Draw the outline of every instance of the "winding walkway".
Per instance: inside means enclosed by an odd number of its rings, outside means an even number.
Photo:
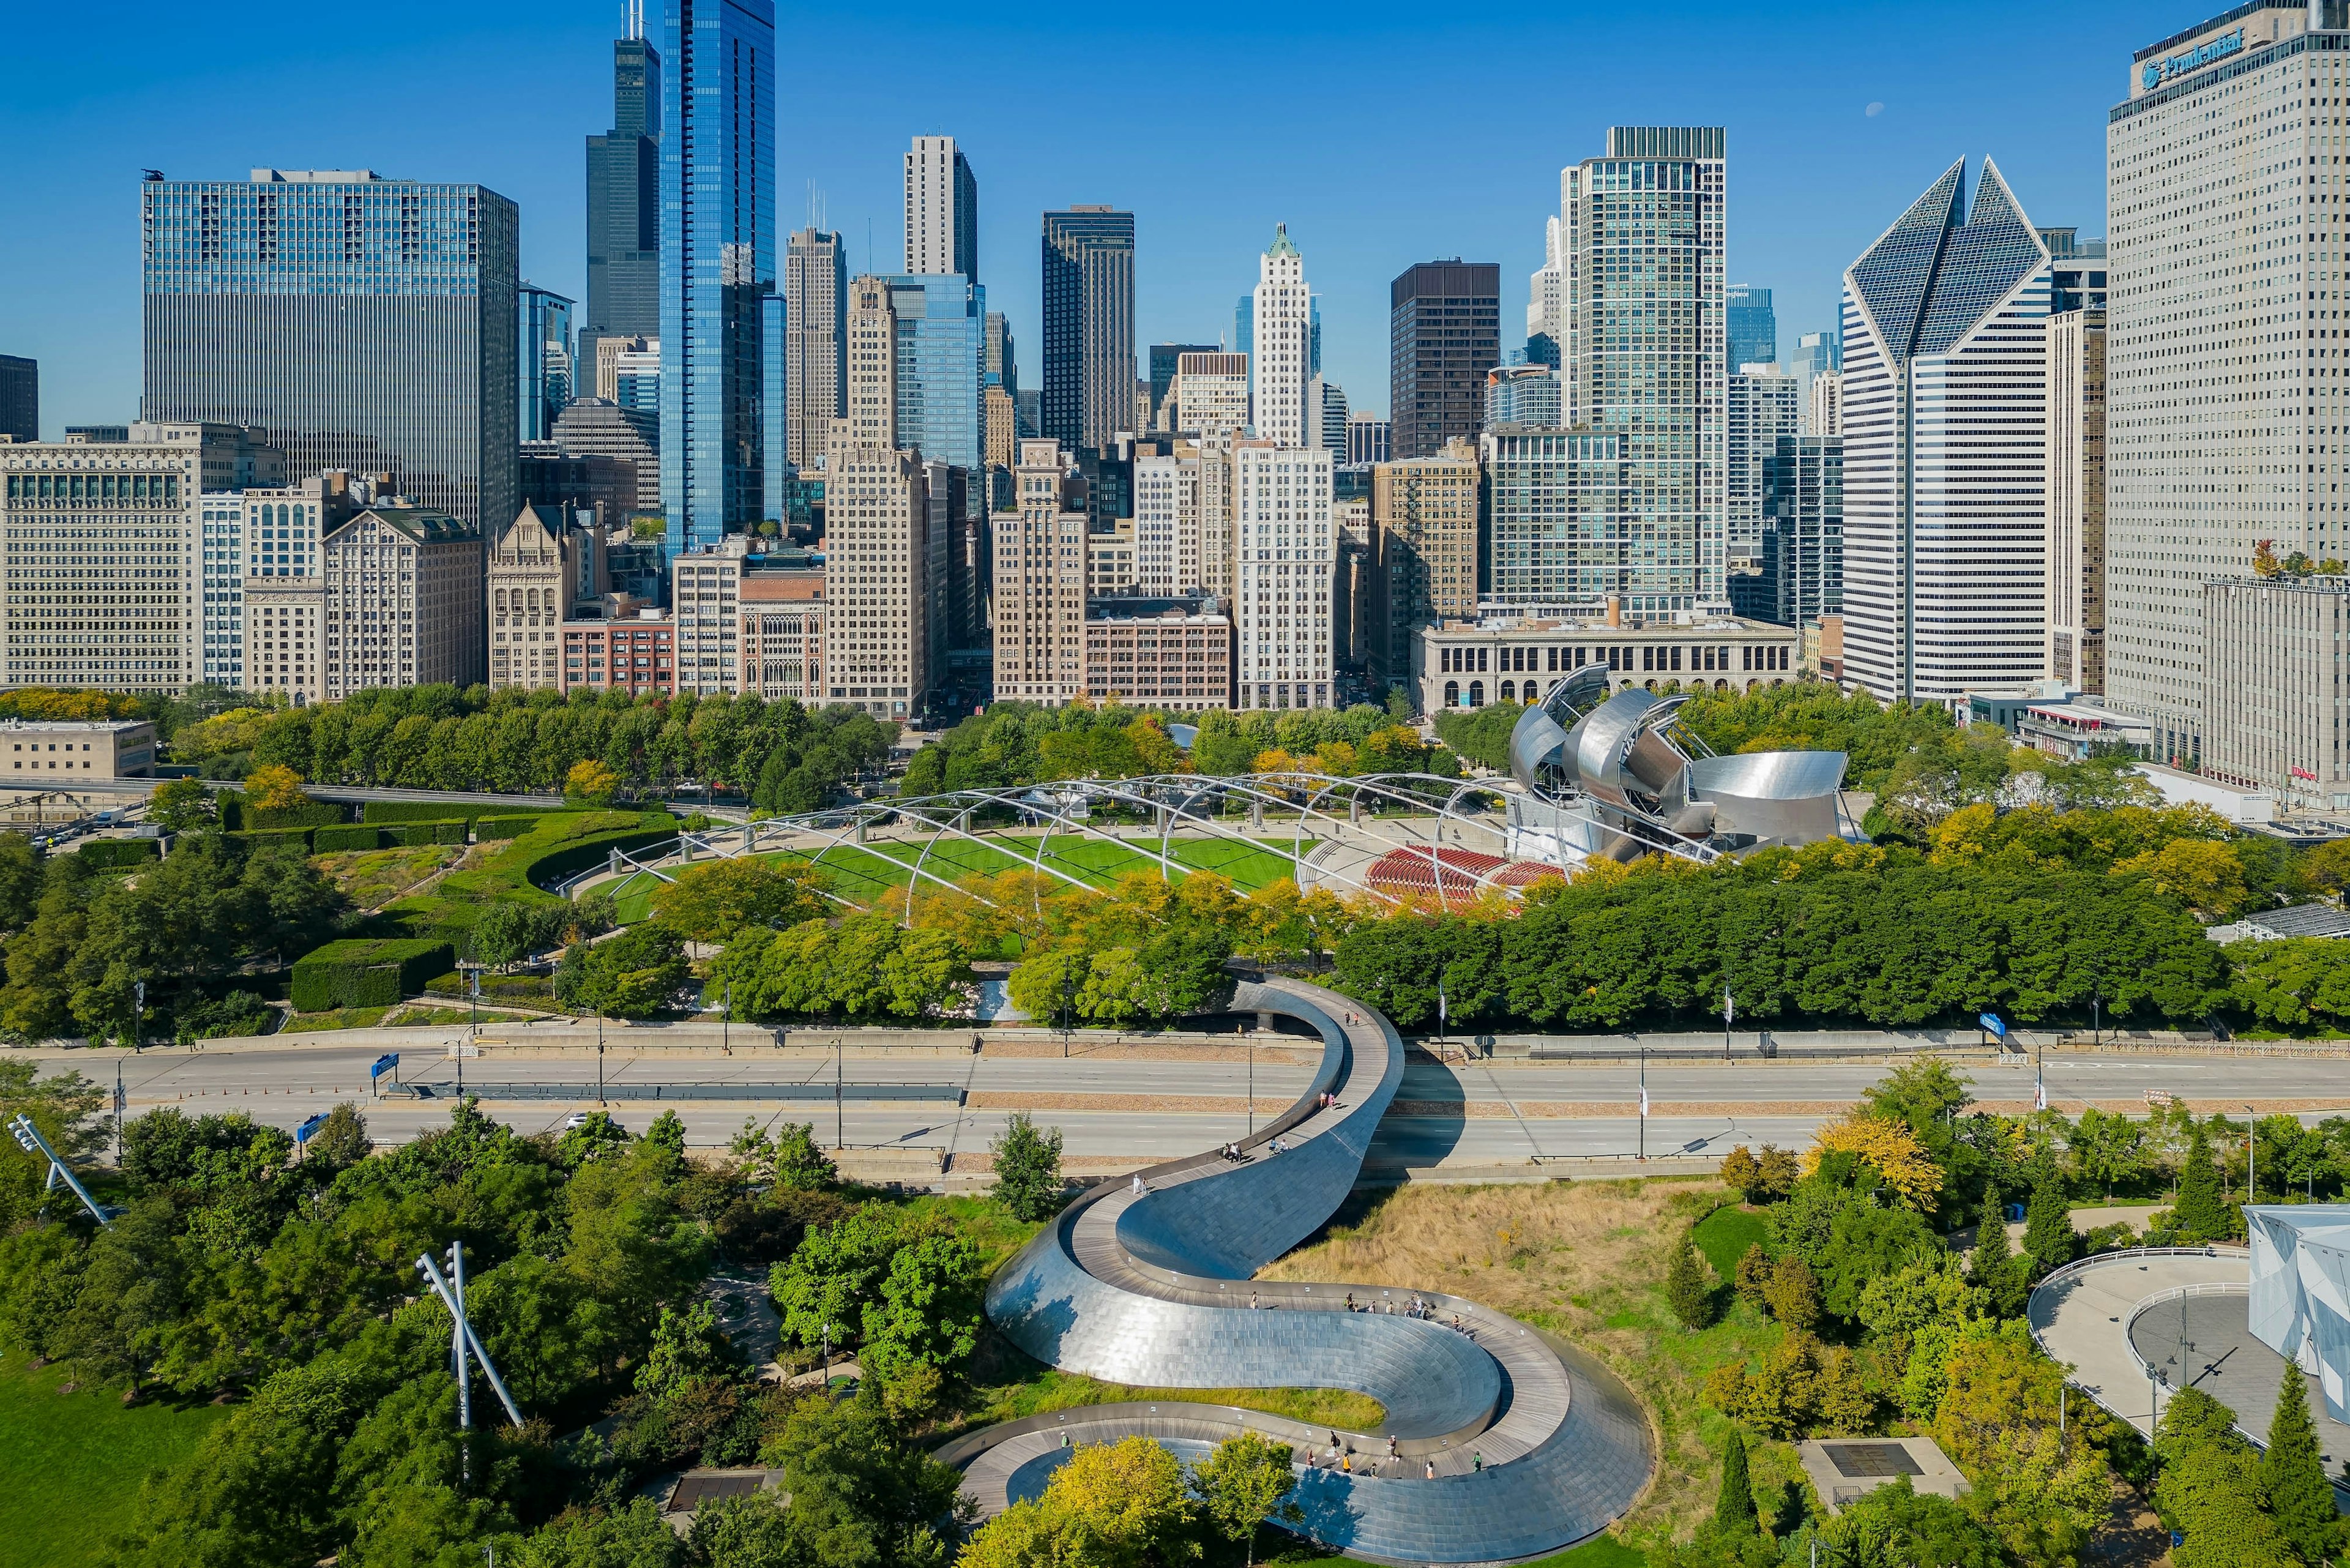
[[[1378,1286],[1253,1282],[1249,1276],[1317,1231],[1351,1190],[1373,1133],[1402,1079],[1402,1044],[1384,1019],[1347,997],[1282,978],[1238,986],[1232,1009],[1279,1013],[1315,1027],[1326,1044],[1319,1068],[1297,1103],[1245,1144],[1238,1164],[1212,1154],[1168,1163],[1088,1190],[996,1275],[987,1293],[988,1314],[1025,1352],[1055,1366],[1129,1385],[1179,1387],[1304,1386],[1353,1389],[1382,1402],[1388,1423],[1376,1432],[1335,1431],[1226,1407],[1173,1403],[1082,1407],[990,1428],[944,1447],[939,1457],[965,1469],[964,1490],[988,1516],[1037,1492],[1074,1444],[1149,1434],[1188,1458],[1243,1429],[1285,1440],[1319,1462],[1299,1466],[1305,1533],[1360,1558],[1410,1563],[1492,1563],[1539,1557],[1596,1533],[1632,1505],[1654,1469],[1648,1426],[1631,1392],[1596,1361],[1541,1332],[1461,1298]]]

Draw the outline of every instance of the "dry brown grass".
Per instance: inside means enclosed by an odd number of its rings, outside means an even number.
[[[1439,1290],[1466,1297],[1563,1334],[1601,1356],[1639,1393],[1661,1438],[1658,1479],[1620,1530],[1635,1542],[1682,1538],[1709,1513],[1718,1485],[1723,1418],[1700,1407],[1697,1391],[1713,1366],[1751,1355],[1780,1332],[1741,1305],[1712,1329],[1692,1334],[1680,1330],[1663,1301],[1669,1241],[1731,1197],[1717,1181],[1705,1178],[1475,1187],[1412,1184],[1352,1199],[1323,1237],[1268,1267],[1263,1277]],[[1752,1456],[1758,1480],[1787,1481],[1798,1474],[1791,1449],[1757,1444]]]

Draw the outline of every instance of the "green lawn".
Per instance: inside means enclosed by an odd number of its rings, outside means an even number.
[[[892,842],[861,846],[845,844],[824,851],[820,865],[833,876],[833,890],[842,898],[868,906],[914,879],[912,867],[920,860],[923,886],[934,888],[972,876],[1026,868],[1040,852],[1047,868],[1099,888],[1132,872],[1156,873],[1160,867],[1155,855],[1128,845],[1072,836],[993,835],[988,844],[941,838],[925,858],[920,846]],[[1283,854],[1230,839],[1177,839],[1169,844],[1168,857],[1182,869],[1211,871],[1230,878],[1242,892],[1249,892],[1293,876],[1291,863]],[[613,886],[619,919],[626,923],[646,919],[656,878],[642,871]],[[759,857],[806,860],[814,857],[794,850]],[[1309,851],[1317,841],[1308,837],[1304,844]]]
[[[106,1542],[127,1519],[147,1474],[184,1459],[206,1431],[229,1413],[208,1406],[182,1408],[160,1403],[124,1409],[119,1389],[57,1395],[67,1375],[57,1366],[31,1371],[21,1354],[0,1358],[0,1472],[10,1483],[0,1490],[0,1568],[68,1568],[102,1560]]]
[[[1734,1279],[1737,1263],[1752,1244],[1768,1244],[1767,1230],[1762,1216],[1746,1211],[1734,1203],[1717,1210],[1693,1228],[1692,1238],[1724,1282]]]

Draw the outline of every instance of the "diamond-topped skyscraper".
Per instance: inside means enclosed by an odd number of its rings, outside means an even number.
[[[2044,675],[2044,476],[2046,332],[2051,271],[2047,251],[1991,161],[1984,161],[1970,211],[1961,158],[1845,273],[1843,298],[1845,480],[1845,651],[1846,673],[1883,700],[1959,702],[1970,689],[2012,688]]]
[[[660,296],[662,498],[670,556],[705,546],[758,523],[766,504],[765,451],[771,421],[764,417],[764,357],[771,306],[776,278],[774,140],[776,71],[772,0],[666,0],[662,51]]]

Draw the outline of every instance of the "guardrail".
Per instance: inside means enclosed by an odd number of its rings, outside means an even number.
[[[960,1086],[903,1084],[858,1085],[716,1083],[705,1084],[658,1084],[623,1081],[602,1085],[543,1082],[511,1084],[467,1083],[464,1091],[468,1096],[488,1101],[536,1100],[731,1100],[754,1102],[775,1101],[891,1101],[962,1105],[963,1091]],[[457,1092],[454,1080],[411,1080],[404,1086],[432,1096]]]
[[[2090,1269],[2131,1258],[2199,1257],[2250,1256],[2249,1247],[2231,1243],[2214,1243],[2193,1247],[2144,1247],[2121,1249],[2095,1254],[2062,1266],[2047,1274],[2034,1288],[2034,1294]]]

